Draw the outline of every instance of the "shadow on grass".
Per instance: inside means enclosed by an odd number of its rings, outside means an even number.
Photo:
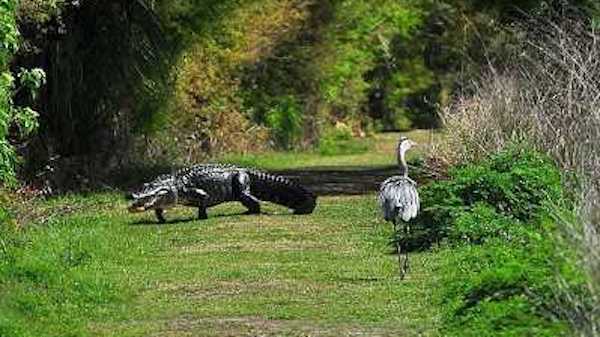
[[[152,219],[148,218],[137,220],[128,224],[131,226],[137,226],[160,225],[167,225],[184,223],[191,222],[202,222],[208,220],[208,219],[199,219],[196,217],[186,217],[184,218],[177,218],[168,220],[163,223],[159,223],[156,219]],[[255,214],[249,214],[245,212],[239,212],[237,213],[217,214],[213,215],[209,215],[209,218],[224,218],[242,216],[251,216]],[[291,216],[295,214],[289,213],[281,213],[265,212],[261,212],[260,215],[272,217],[282,217]]]
[[[389,281],[389,277],[336,277],[335,280],[338,281],[345,283],[358,284],[363,284],[374,283],[385,282]]]

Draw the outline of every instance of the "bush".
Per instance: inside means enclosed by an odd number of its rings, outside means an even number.
[[[412,248],[425,247],[442,240],[453,239],[457,240],[465,236],[476,242],[485,241],[488,236],[508,235],[512,232],[501,233],[511,227],[510,222],[532,223],[545,214],[543,206],[548,202],[560,200],[563,196],[559,172],[549,159],[520,145],[515,145],[479,163],[467,165],[453,169],[449,173],[450,179],[433,183],[422,188],[420,194],[424,208],[416,221],[412,235],[405,243]],[[487,223],[488,228],[482,228],[476,225],[480,220]]]
[[[563,336],[569,332],[568,317],[558,310],[554,276],[557,270],[571,289],[582,289],[581,274],[572,263],[573,254],[554,241],[555,224],[549,220],[550,204],[564,200],[559,172],[548,158],[522,146],[513,145],[479,163],[466,165],[450,171],[450,179],[426,186],[421,190],[422,205],[435,205],[425,208],[415,224],[416,230],[411,237],[402,237],[412,248],[442,241],[439,297],[443,310],[443,333],[448,336]]]
[[[277,143],[285,149],[291,149],[296,145],[302,135],[303,127],[303,122],[302,109],[293,96],[285,96],[277,99],[275,106],[266,112],[266,125],[270,128]]]
[[[599,272],[600,258],[598,222],[600,210],[600,141],[600,116],[597,112],[600,93],[600,85],[597,79],[600,75],[599,48],[600,35],[589,18],[570,8],[565,8],[558,12],[549,12],[548,19],[530,18],[530,25],[519,27],[516,37],[519,44],[504,67],[490,67],[487,73],[475,82],[466,95],[459,96],[450,106],[442,110],[442,119],[447,129],[452,131],[444,142],[446,146],[437,149],[436,155],[445,157],[447,163],[463,163],[483,158],[502,149],[515,140],[525,140],[538,150],[552,158],[564,173],[569,187],[567,192],[575,197],[577,210],[572,211],[574,218],[560,221],[561,235],[565,236],[571,247],[579,253],[580,259],[576,264],[588,274],[588,294],[584,302],[576,292],[569,295],[572,300],[571,306],[584,308],[600,306],[600,278]],[[598,336],[600,318],[597,310],[575,313],[572,322],[583,336]],[[596,303],[590,306],[581,304],[589,300]],[[554,213],[560,214],[563,210]]]
[[[17,52],[19,41],[19,34],[16,24],[17,1],[12,0],[0,0],[0,43],[1,47],[0,52],[0,184],[15,184],[15,167],[18,162],[17,154],[9,141],[9,137],[16,133],[16,136],[23,137],[31,133],[37,126],[37,113],[29,108],[16,107],[13,101],[13,95],[15,91],[15,78],[9,68],[13,55]],[[40,69],[27,70],[21,69],[17,76],[21,88],[28,91],[32,99],[35,99],[35,92],[45,81],[45,73]],[[18,132],[11,132],[11,127],[17,128]]]
[[[500,239],[507,242],[518,241],[526,237],[527,231],[524,225],[515,220],[497,213],[495,209],[491,207],[486,202],[476,203],[468,212],[459,212],[449,233],[449,241],[454,242],[462,242],[474,244],[482,244],[495,239]]]
[[[357,154],[366,152],[369,148],[369,144],[356,139],[353,135],[352,130],[348,125],[341,123],[337,123],[334,127],[330,128],[323,132],[319,140],[318,147],[319,153],[323,155],[334,155]]]
[[[555,277],[557,271],[571,291],[584,294],[585,290],[582,274],[573,263],[573,255],[563,246],[557,245],[552,232],[553,224],[546,222],[536,222],[534,227],[518,222],[513,222],[513,233],[510,240],[503,236],[487,239],[484,243],[473,245],[463,243],[442,249],[442,268],[445,272],[441,274],[439,296],[442,301],[445,336],[489,336],[492,330],[495,336],[566,336],[572,327],[566,310],[569,304],[565,301],[569,297],[557,292]]]

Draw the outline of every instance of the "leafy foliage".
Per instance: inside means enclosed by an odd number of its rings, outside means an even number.
[[[535,221],[544,214],[543,205],[549,201],[556,201],[563,197],[560,174],[549,159],[520,145],[516,145],[477,164],[471,164],[453,169],[449,172],[450,180],[431,183],[421,190],[422,204],[426,206],[416,224],[413,236],[408,244],[426,246],[450,237],[456,239],[465,234],[460,231],[468,230],[469,226],[479,220],[485,220],[490,227],[484,231],[501,233],[502,228],[511,227],[501,219],[494,219],[495,214],[506,217],[512,221],[518,221],[527,224]],[[474,235],[471,239],[477,241],[485,241],[484,232]]]
[[[17,135],[24,138],[37,128],[37,113],[28,107],[17,107],[13,102],[13,96],[15,92],[15,78],[9,68],[13,55],[18,50],[19,33],[16,26],[16,18],[17,2],[12,0],[1,0],[0,5],[0,58],[0,184],[14,184],[15,168],[18,161],[18,157],[9,141],[12,126],[18,129]],[[20,85],[18,89],[27,91],[31,98],[35,99],[37,89],[45,83],[45,73],[40,69],[27,70],[22,68],[17,76]]]
[[[494,336],[562,336],[568,334],[570,327],[566,317],[556,310],[557,297],[554,277],[558,271],[568,285],[582,289],[581,275],[572,264],[573,255],[564,247],[555,243],[553,235],[555,227],[549,217],[549,205],[564,200],[559,171],[548,158],[521,145],[513,145],[506,150],[491,156],[480,163],[470,164],[451,170],[449,180],[432,183],[422,189],[422,204],[426,206],[416,224],[417,231],[410,237],[402,237],[406,244],[417,246],[441,242],[442,266],[438,296],[443,308],[443,332],[449,336],[482,336],[494,330]]]
[[[333,155],[354,154],[363,153],[369,150],[369,146],[368,142],[358,140],[354,136],[351,128],[349,125],[342,123],[337,123],[335,126],[324,131],[319,139],[318,150],[321,155],[329,156]]]
[[[410,38],[421,22],[422,12],[411,2],[386,1],[375,3],[368,1],[318,1],[294,0],[280,1],[264,0],[238,3],[205,1],[165,3],[158,10],[165,23],[167,35],[187,42],[181,45],[182,57],[178,60],[176,92],[168,108],[160,112],[166,117],[156,120],[167,130],[150,136],[156,153],[180,152],[176,156],[192,161],[225,151],[246,152],[263,148],[267,136],[275,148],[292,149],[308,145],[316,145],[320,148],[333,139],[330,130],[337,121],[353,125],[353,137],[362,132],[369,123],[367,114],[371,93],[384,87],[393,94],[386,95],[385,105],[391,118],[385,121],[405,130],[412,123],[405,102],[407,97],[431,85],[432,79],[418,51],[406,57],[391,50],[393,41],[404,40],[398,51],[412,45]],[[240,131],[255,140],[241,140]],[[393,69],[385,68],[395,61],[399,67]],[[223,116],[228,122],[222,122],[218,116]],[[355,151],[339,149],[333,152]],[[200,8],[207,8],[200,14]]]
[[[301,135],[303,123],[300,105],[295,100],[293,96],[284,96],[267,112],[265,117],[267,126],[271,129],[278,143],[286,149],[292,148],[294,144],[298,141]]]
[[[565,336],[570,329],[565,321],[553,313],[555,300],[553,291],[555,264],[550,261],[556,261],[552,240],[533,231],[529,231],[528,235],[520,235],[521,242],[508,243],[503,240],[493,240],[481,245],[467,245],[442,251],[444,268],[447,272],[440,279],[439,295],[442,300],[445,336],[488,336],[492,330],[495,336]],[[574,271],[568,277],[573,281]],[[523,225],[517,222],[515,226]]]
[[[425,68],[421,54],[406,52],[414,50],[410,42],[416,31],[422,24],[424,14],[419,7],[407,2],[389,1],[378,2],[359,0],[335,1],[333,19],[324,37],[327,45],[325,58],[317,64],[320,70],[320,96],[329,105],[328,109],[337,115],[355,119],[365,119],[361,114],[363,107],[368,107],[372,117],[382,118],[386,129],[408,129],[410,124],[405,107],[405,99],[411,94],[417,92],[431,85],[431,73]]]

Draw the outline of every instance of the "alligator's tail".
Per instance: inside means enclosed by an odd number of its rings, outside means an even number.
[[[295,214],[311,214],[316,205],[316,198],[315,194],[307,189],[303,186],[282,176],[277,176],[258,171],[249,171],[251,183],[251,193],[259,199],[276,203],[287,207],[293,209]]]

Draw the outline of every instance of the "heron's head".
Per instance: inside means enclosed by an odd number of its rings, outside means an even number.
[[[175,187],[167,181],[159,179],[152,182],[144,184],[140,190],[131,194],[130,198],[132,201],[128,208],[129,212],[143,212],[148,210],[161,208],[160,209],[168,208],[174,206],[177,201]]]
[[[401,136],[399,140],[398,148],[398,152],[403,153],[405,152],[414,146],[415,146],[419,145],[415,142],[404,136]]]

